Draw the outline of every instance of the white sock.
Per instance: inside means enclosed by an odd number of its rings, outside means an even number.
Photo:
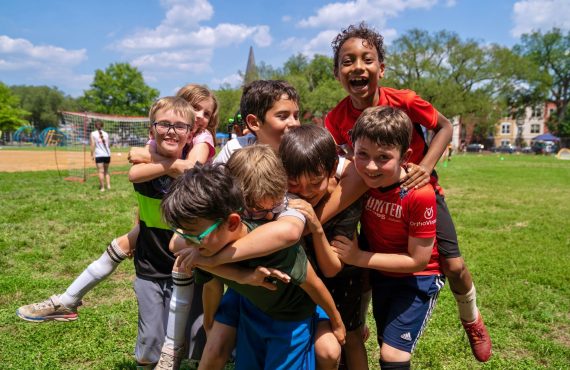
[[[474,284],[470,290],[470,291],[463,295],[453,293],[455,297],[459,311],[459,315],[462,320],[467,323],[471,323],[477,320],[478,316],[478,309],[476,303],[476,290]]]
[[[65,293],[60,296],[60,300],[63,305],[69,308],[78,306],[83,296],[101,281],[111,275],[116,268],[127,256],[121,250],[115,238],[109,245],[104,253],[96,260],[89,265],[72,283],[67,289]]]
[[[173,349],[177,349],[183,346],[185,341],[186,326],[191,306],[192,298],[194,290],[194,278],[185,273],[172,271],[173,285],[173,291],[170,303],[168,321],[165,341],[164,345]]]

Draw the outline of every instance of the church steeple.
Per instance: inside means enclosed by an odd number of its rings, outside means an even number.
[[[244,85],[259,79],[259,77],[257,69],[255,62],[254,54],[252,45],[251,47],[250,45],[249,53],[244,80]]]

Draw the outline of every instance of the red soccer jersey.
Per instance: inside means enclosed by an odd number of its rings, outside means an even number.
[[[403,110],[409,117],[414,125],[414,130],[410,147],[413,151],[410,161],[412,163],[419,164],[423,158],[427,149],[427,145],[418,125],[422,126],[429,130],[433,129],[437,126],[438,114],[437,110],[429,103],[421,98],[414,92],[410,90],[402,90],[386,87],[379,87],[380,94],[378,106],[391,106]],[[352,147],[348,132],[351,130],[362,111],[354,108],[349,95],[334,108],[329,112],[325,118],[325,127],[330,131],[338,146],[339,145],[347,144]]]
[[[368,242],[370,251],[380,253],[408,253],[408,237],[429,238],[436,236],[436,207],[435,194],[432,188],[428,186],[402,194],[399,185],[386,190],[370,189],[364,197],[364,207],[361,219],[361,225]],[[397,273],[381,272],[391,276],[428,275],[441,274],[437,244],[434,239],[434,244],[429,262],[424,270],[412,274],[408,273]]]

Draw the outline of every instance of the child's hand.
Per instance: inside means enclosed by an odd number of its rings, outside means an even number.
[[[354,265],[361,250],[359,249],[357,240],[352,240],[344,236],[339,235],[334,237],[330,244],[333,250],[339,257],[343,262],[347,264]]]
[[[274,281],[278,279],[285,283],[290,283],[290,276],[284,273],[279,270],[272,268],[267,268],[262,266],[258,266],[253,273],[248,276],[242,283],[254,286],[260,286],[270,290],[276,290],[277,288]]]
[[[402,184],[402,188],[406,189],[406,190],[414,188],[417,189],[429,183],[431,171],[428,171],[424,166],[411,163],[408,163],[406,167],[406,172],[407,172],[404,183]]]
[[[314,233],[321,230],[322,226],[319,220],[314,211],[313,207],[309,203],[304,200],[300,199],[289,199],[289,206],[299,211],[305,216],[306,220],[306,225],[310,232]]]
[[[185,248],[174,254],[176,257],[175,266],[184,269],[187,273],[191,275],[193,268],[200,264],[202,257],[199,252],[196,248]]]
[[[331,326],[333,334],[336,338],[338,341],[340,345],[344,345],[346,341],[346,330],[342,320],[338,323],[333,320],[331,320]]]
[[[128,155],[128,159],[131,164],[148,163],[152,162],[151,161],[151,155],[148,149],[144,148],[135,147],[131,148]]]

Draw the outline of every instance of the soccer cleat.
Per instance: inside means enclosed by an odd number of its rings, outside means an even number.
[[[34,322],[42,322],[51,320],[67,322],[76,320],[78,318],[77,307],[69,308],[66,307],[60,302],[59,295],[54,295],[42,302],[26,305],[17,309],[17,315],[24,320]]]
[[[490,336],[484,323],[481,315],[479,312],[477,320],[472,323],[467,323],[462,320],[462,324],[467,334],[474,357],[480,362],[484,362],[488,361],[492,354],[492,344]]]
[[[173,349],[164,345],[162,349],[160,357],[158,362],[155,368],[157,370],[178,370],[182,361],[184,348],[182,347],[177,349]]]

